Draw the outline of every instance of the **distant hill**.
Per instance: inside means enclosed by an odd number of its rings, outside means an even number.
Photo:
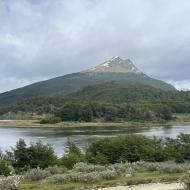
[[[85,87],[109,82],[113,82],[117,84],[128,86],[129,85],[141,85],[152,86],[152,87],[168,91],[174,91],[175,89],[173,86],[162,81],[151,78],[142,72],[128,59],[124,60],[118,57],[115,57],[101,64],[94,68],[82,72],[70,74],[63,76],[44,81],[36,83],[17,89],[7,92],[0,94],[0,106],[7,105],[28,99],[42,97],[56,96],[65,95],[70,93],[75,92]]]

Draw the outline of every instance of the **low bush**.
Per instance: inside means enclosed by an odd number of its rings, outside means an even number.
[[[185,164],[177,164],[174,162],[163,162],[165,163],[160,163],[158,166],[157,172],[158,171],[160,173],[172,173],[170,174],[175,173],[181,173],[186,172],[189,168],[190,170],[189,165]]]
[[[117,164],[110,165],[106,168],[112,170],[113,170],[117,172],[118,176],[130,176],[134,174],[135,172],[135,171],[131,163],[115,163]]]
[[[190,190],[190,171],[186,173],[180,180],[181,183],[185,190]]]
[[[60,165],[65,167],[69,169],[72,169],[76,163],[83,162],[85,162],[85,155],[82,154],[80,149],[73,143],[72,142],[68,142],[67,144],[68,148],[68,154],[65,155],[61,158],[59,164],[60,162]]]
[[[72,154],[68,154],[61,158],[60,163],[60,165],[65,167],[69,169],[72,169],[76,163],[83,162],[85,161],[85,159],[83,155]]]
[[[47,171],[52,175],[65,173],[67,170],[65,167],[51,166],[45,169],[45,171]]]
[[[73,171],[76,172],[82,172],[84,173],[97,172],[105,171],[106,169],[106,167],[104,166],[89,164],[81,162],[79,164],[78,162],[75,166],[74,164]]]
[[[58,174],[57,175],[53,175],[53,176],[47,178],[47,180],[49,183],[58,184],[63,184],[68,182],[68,177],[64,175]]]
[[[25,174],[25,179],[29,180],[30,181],[39,181],[44,179],[51,175],[49,171],[43,170],[39,168],[35,168],[37,169],[33,169],[29,171]]]
[[[103,180],[110,180],[116,178],[118,175],[116,171],[114,170],[107,170],[97,173],[100,175],[100,179]]]
[[[68,175],[67,178],[68,176],[68,181],[73,182],[80,182],[87,183],[96,182],[102,180],[108,180],[113,179],[117,177],[117,173],[115,171],[111,170],[104,170],[106,171],[99,172],[95,171],[97,172],[83,173],[81,172],[77,173],[73,172]]]
[[[11,165],[7,163],[8,162],[4,160],[0,160],[0,175],[8,176],[14,173],[14,169]]]
[[[182,173],[188,171],[190,169],[190,165],[188,164],[176,164],[176,163],[172,161],[164,162],[147,162],[139,161],[141,162],[132,163],[132,167],[135,171],[140,172],[148,171],[149,172],[167,173]]]
[[[18,176],[8,176],[10,177],[5,177],[0,179],[0,190],[19,190],[20,186],[20,177]]]
[[[62,121],[61,118],[52,116],[51,116],[43,118],[40,120],[40,124],[54,124],[58,123]]]

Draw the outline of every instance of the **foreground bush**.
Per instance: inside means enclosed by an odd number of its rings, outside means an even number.
[[[185,190],[190,190],[190,172],[187,172],[187,174],[183,176],[180,180],[180,181],[183,186]]]
[[[2,178],[0,180],[0,190],[19,190],[20,186],[20,177],[16,176],[8,176],[10,177]]]
[[[113,170],[117,172],[118,176],[129,176],[134,175],[135,171],[132,164],[130,163],[118,163],[111,165],[107,166],[107,169]]]
[[[98,165],[89,164],[81,162],[76,164],[75,163],[73,170],[71,171],[76,172],[88,173],[93,172],[101,172],[106,170],[107,168],[106,166],[102,166]]]
[[[8,176],[14,173],[14,171],[13,167],[9,164],[8,165],[7,161],[3,160],[0,160],[0,175]]]
[[[123,162],[136,162],[140,161],[153,162],[162,162],[171,160],[175,160],[177,162],[183,162],[190,161],[190,135],[186,134],[180,134],[176,139],[166,138],[165,139],[159,138],[149,138],[142,135],[129,135],[113,138],[106,138],[97,140],[90,144],[86,151],[86,158],[88,163],[98,164],[100,159],[105,162],[105,164],[109,163],[113,164]]]
[[[67,170],[66,168],[62,167],[55,166],[51,166],[45,169],[47,171],[52,175],[65,173]]]
[[[74,143],[70,142],[69,141],[67,145],[68,147],[68,154],[63,156],[60,160],[60,165],[65,167],[69,169],[72,169],[76,163],[83,162],[85,162],[85,157],[81,152],[81,151]]]
[[[36,143],[31,143],[28,147],[23,139],[21,139],[17,142],[16,146],[10,154],[13,156],[12,161],[13,167],[15,167],[18,171],[22,170],[21,171],[25,168],[36,168],[38,167],[43,168],[47,168],[47,167],[56,165],[57,161],[57,157],[54,151],[53,147],[47,144],[43,144],[40,140]]]
[[[55,175],[52,176],[47,178],[47,180],[49,183],[58,184],[64,184],[68,182],[68,180],[67,176],[59,174]]]
[[[188,171],[190,168],[190,164],[176,164],[176,163],[172,161],[164,162],[147,162],[139,161],[141,162],[132,163],[131,166],[136,172],[145,172],[145,171],[149,172],[166,173],[182,173]]]
[[[89,172],[91,173],[75,172],[71,171],[71,172],[65,175],[60,175],[60,174],[52,176],[48,178],[47,177],[47,181],[52,183],[59,184],[63,184],[71,182],[74,182],[79,183],[77,182],[84,183],[90,183],[99,181],[104,180],[110,180],[115,178],[119,175],[113,170],[104,170],[106,171],[98,172]]]
[[[49,171],[43,170],[39,168],[35,169],[33,169],[29,171],[25,174],[25,179],[32,181],[39,181],[44,179],[51,175]]]

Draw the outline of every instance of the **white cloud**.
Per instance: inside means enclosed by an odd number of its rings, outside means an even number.
[[[190,67],[189,63],[190,57],[190,27],[189,23],[190,15],[190,2],[185,0],[171,0],[167,1],[163,0],[156,1],[148,0],[100,0],[75,0],[71,1],[67,0],[0,0],[0,78],[5,81],[0,83],[1,89],[7,90],[14,85],[13,77],[19,81],[26,81],[23,83],[17,82],[19,86],[33,82],[37,78],[48,78],[72,72],[76,72],[96,65],[113,56],[118,55],[124,58],[131,58],[139,68],[149,75],[160,79],[178,81],[188,81]]]
[[[170,83],[176,87],[176,89],[181,90],[190,90],[190,80],[183,80],[181,81],[169,81],[169,83]]]
[[[26,78],[22,79],[14,78],[15,77],[1,78],[0,76],[0,93],[14,89],[28,85],[31,83],[32,83],[40,81],[45,80],[45,78],[30,78],[28,81]]]

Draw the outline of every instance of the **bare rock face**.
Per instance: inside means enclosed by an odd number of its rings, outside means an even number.
[[[143,74],[132,62],[130,59],[126,59],[124,60],[117,56],[101,64],[96,67],[90,69],[84,72],[104,72],[121,73],[130,73],[139,74]]]

